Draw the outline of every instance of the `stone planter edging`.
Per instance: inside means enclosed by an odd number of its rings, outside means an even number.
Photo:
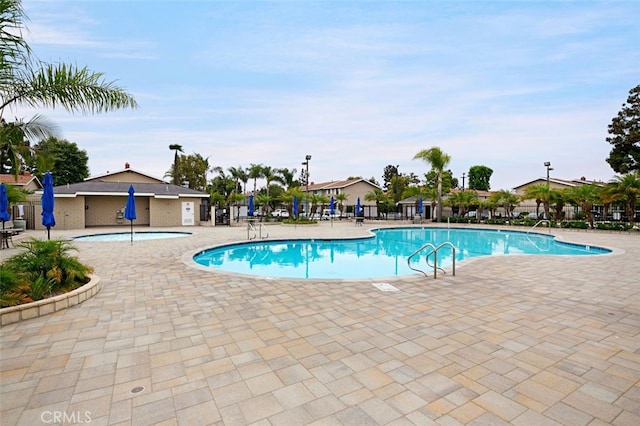
[[[84,285],[67,293],[62,294],[49,298],[15,306],[8,307],[0,309],[0,326],[2,326],[42,316],[66,309],[81,303],[96,295],[101,289],[101,285],[100,278],[95,275],[90,275],[90,281]]]

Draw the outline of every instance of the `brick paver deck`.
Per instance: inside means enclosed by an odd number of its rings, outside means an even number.
[[[612,255],[588,257],[500,256],[459,263],[456,277],[447,274],[435,280],[415,275],[397,279],[352,281],[267,279],[198,270],[183,263],[184,254],[219,243],[246,240],[246,228],[197,228],[192,237],[129,243],[78,243],[80,260],[94,266],[104,288],[97,296],[75,307],[46,316],[4,326],[0,330],[1,425],[25,425],[70,423],[151,425],[244,424],[269,425],[487,424],[548,425],[640,425],[640,234],[553,230],[565,240],[615,248]],[[314,227],[269,226],[271,237],[342,236],[366,235],[372,223],[360,227],[338,222]],[[382,292],[372,282],[390,282],[399,292]],[[52,229],[53,237],[68,237],[79,233]],[[0,258],[15,253],[15,249],[0,251]]]

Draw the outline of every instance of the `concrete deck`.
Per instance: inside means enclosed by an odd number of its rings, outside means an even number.
[[[139,425],[255,424],[260,425],[402,425],[407,424],[640,425],[640,234],[553,230],[564,240],[615,248],[614,254],[589,257],[514,256],[486,258],[458,264],[457,276],[444,275],[435,280],[417,276],[388,280],[399,292],[380,292],[371,281],[308,281],[249,277],[198,270],[183,263],[183,254],[219,243],[246,240],[245,227],[194,228],[192,237],[133,243],[78,243],[80,260],[93,266],[104,288],[97,296],[67,310],[0,328],[0,424],[23,425],[73,423]],[[332,237],[363,235],[373,226],[370,221],[361,227],[339,222],[312,227],[269,226],[271,237]],[[54,229],[51,236],[61,238],[81,233]],[[16,249],[0,251],[0,258],[15,253]],[[44,231],[31,232],[31,236],[45,237]]]

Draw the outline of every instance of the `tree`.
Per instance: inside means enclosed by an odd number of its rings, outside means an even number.
[[[625,202],[625,211],[628,221],[635,222],[636,204],[638,197],[640,197],[640,171],[637,171],[614,177],[608,184],[608,192],[616,195],[618,199]]]
[[[347,202],[348,196],[346,193],[342,192],[339,192],[335,197],[335,201],[339,202],[338,203],[338,208],[343,214],[344,212],[344,204],[346,200]]]
[[[470,207],[479,205],[479,200],[475,191],[469,190],[465,190],[461,191],[454,192],[447,198],[447,202],[452,208],[456,206],[459,210],[458,215],[463,216],[466,214]],[[479,214],[477,218],[480,219]]]
[[[210,170],[209,160],[197,153],[189,155],[183,155],[178,158],[177,169],[177,181],[181,183],[188,183],[188,187],[200,191],[205,191],[207,184],[207,174]]]
[[[519,197],[507,190],[501,190],[491,194],[489,198],[497,205],[501,206],[505,211],[507,217],[513,217],[513,211],[518,204],[519,200]]]
[[[389,184],[390,184],[393,177],[398,175],[399,174],[398,169],[399,166],[388,165],[384,168],[383,173],[383,188],[385,191],[389,190]]]
[[[296,168],[289,169],[285,168],[281,168],[276,170],[281,177],[284,184],[287,190],[293,187],[300,186],[300,182],[294,178],[297,172]]]
[[[493,170],[486,166],[481,165],[478,165],[470,167],[469,172],[469,189],[475,190],[486,191],[490,191],[490,180]]]
[[[247,168],[247,172],[248,178],[255,180],[254,181],[253,194],[256,195],[257,187],[257,179],[262,178],[263,176],[263,170],[264,166],[261,164],[253,164],[253,163]]]
[[[184,152],[182,146],[178,144],[170,144],[169,147],[170,150],[174,151],[174,159],[171,176],[172,176],[172,183],[175,185],[180,185],[178,166],[179,158],[179,152]]]
[[[608,132],[611,136],[605,140],[613,146],[607,161],[615,172],[624,174],[636,170],[640,170],[640,84],[630,91],[626,104],[623,104],[621,109],[616,117],[614,117],[608,127]]]
[[[55,127],[49,122],[38,115],[29,120],[17,119],[12,124],[4,119],[5,110],[11,110],[18,107],[40,108],[52,108],[61,107],[69,112],[100,113],[127,108],[137,108],[137,103],[132,96],[112,82],[103,81],[103,74],[63,63],[49,64],[38,60],[34,57],[28,44],[22,36],[26,18],[20,0],[0,0],[0,158],[8,158],[10,153],[17,153],[16,145],[22,145],[25,140],[33,141],[55,136]],[[15,161],[10,170],[16,177],[20,172],[20,168]],[[6,171],[0,166],[0,174]]]
[[[389,185],[388,193],[395,203],[399,202],[402,198],[402,195],[405,191],[409,183],[407,177],[403,175],[396,175],[391,178]]]
[[[374,188],[373,190],[367,193],[364,197],[365,201],[374,201],[376,204],[376,211],[380,214],[381,212],[380,205],[385,203],[389,198],[382,190],[378,188]]]
[[[565,190],[565,195],[567,200],[574,205],[579,206],[586,217],[591,227],[594,227],[592,211],[593,204],[599,201],[599,194],[602,189],[594,184],[588,185],[581,185],[569,188]]]
[[[428,163],[437,174],[437,213],[436,218],[439,223],[442,219],[442,175],[444,170],[451,160],[451,157],[443,152],[439,147],[432,147],[432,148],[420,151],[415,155],[413,159],[421,159]]]
[[[542,203],[544,207],[545,217],[547,220],[549,217],[550,189],[546,184],[545,184],[539,184],[526,187],[522,198],[526,200],[529,199],[535,199],[536,203],[536,218],[539,214],[539,207]]]
[[[31,170],[38,178],[42,179],[46,171],[50,171],[55,178],[56,185],[63,185],[81,182],[89,176],[88,161],[88,156],[86,151],[78,148],[77,144],[64,140],[60,140],[54,137],[50,137],[34,145],[35,158],[47,159],[51,168],[44,169],[37,165]]]

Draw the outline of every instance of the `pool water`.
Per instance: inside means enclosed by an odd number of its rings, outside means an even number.
[[[329,240],[317,239],[252,242],[221,246],[203,251],[194,256],[192,260],[201,265],[230,272],[271,277],[329,279],[353,279],[386,277],[415,274],[407,265],[407,258],[416,250],[426,243],[431,243],[435,246],[449,240],[456,248],[456,262],[478,256],[527,254],[532,255],[593,255],[609,253],[608,249],[556,241],[551,235],[512,231],[468,229],[412,228],[373,229],[374,237],[348,240]],[[452,262],[452,249],[444,248],[438,252],[438,267],[448,267]],[[424,255],[414,257],[411,265],[427,271]]]
[[[122,232],[120,233],[110,233],[87,235],[80,236],[72,238],[74,241],[85,242],[110,242],[131,241],[131,232]],[[188,232],[133,232],[133,241],[162,239],[184,237],[192,235]]]

